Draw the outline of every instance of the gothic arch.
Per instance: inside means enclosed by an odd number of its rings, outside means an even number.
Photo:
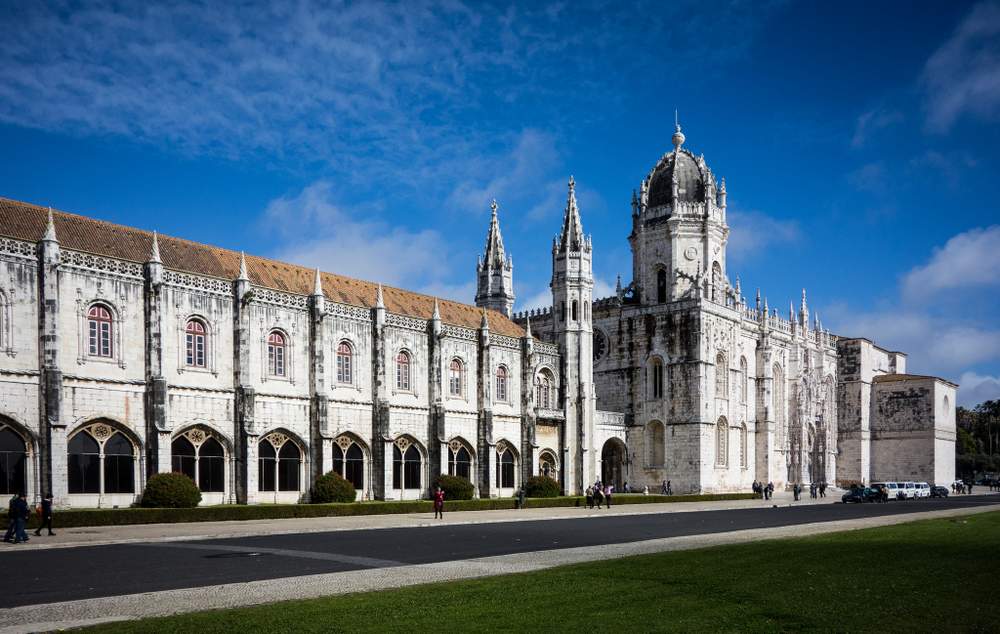
[[[616,491],[623,491],[626,473],[626,465],[628,454],[627,446],[620,438],[612,437],[603,444],[601,452],[601,482],[613,485]]]
[[[66,437],[68,441],[82,431],[88,427],[102,422],[117,431],[122,433],[134,446],[138,455],[141,456],[145,448],[145,444],[135,431],[126,423],[113,416],[101,415],[78,420]]]
[[[206,431],[214,437],[222,444],[227,456],[233,454],[234,448],[231,438],[223,431],[211,423],[199,421],[186,423],[178,427],[173,430],[170,437],[172,441],[184,435],[191,430],[200,429]]]
[[[718,420],[715,426],[715,444],[716,466],[728,466],[729,442],[729,423],[725,416],[721,416]]]

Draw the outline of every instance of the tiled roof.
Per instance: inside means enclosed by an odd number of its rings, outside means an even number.
[[[62,248],[139,263],[146,262],[151,251],[152,233],[79,215],[52,210],[57,237]],[[236,279],[239,271],[239,253],[182,239],[159,235],[158,240],[162,262],[165,268],[226,279]],[[313,269],[247,254],[246,258],[250,280],[256,285],[302,295],[312,294],[315,273]],[[36,243],[44,235],[47,225],[47,208],[0,197],[0,235]],[[368,308],[374,307],[377,284],[330,273],[322,273],[323,294],[331,301]],[[383,297],[387,311],[420,319],[430,319],[433,313],[434,297],[383,285]],[[439,298],[440,315],[443,322],[470,328],[479,328],[482,316],[482,308]],[[513,337],[523,337],[523,329],[498,312],[490,310],[488,316],[490,332]]]

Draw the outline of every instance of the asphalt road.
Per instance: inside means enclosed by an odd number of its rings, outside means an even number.
[[[173,542],[147,543],[17,551],[15,546],[0,547],[0,564],[7,573],[8,583],[0,598],[0,608],[100,597],[380,567],[429,563],[517,553],[791,525],[995,504],[996,496],[960,496],[947,499],[856,505],[832,504],[789,507],[650,514],[589,518],[329,532]]]

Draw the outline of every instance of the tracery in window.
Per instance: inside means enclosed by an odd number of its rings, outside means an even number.
[[[94,304],[88,311],[88,352],[92,356],[109,358],[113,356],[113,322],[111,310],[103,304]]]
[[[396,360],[396,386],[398,390],[409,391],[411,388],[411,358],[408,352],[404,351],[400,351],[397,355]]]
[[[202,368],[206,367],[207,345],[207,330],[205,325],[200,319],[189,319],[186,325],[185,332],[186,353],[185,358],[185,362],[187,366],[192,367]]]
[[[336,357],[337,373],[337,382],[341,384],[353,384],[353,349],[350,343],[346,341],[342,341],[338,344]]]
[[[287,340],[283,333],[276,331],[272,331],[268,336],[267,344],[268,356],[268,374],[277,377],[285,377],[287,369],[286,367],[287,357]]]

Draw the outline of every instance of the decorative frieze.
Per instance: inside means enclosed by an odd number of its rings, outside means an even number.
[[[476,330],[449,325],[444,325],[442,329],[444,336],[452,338],[475,342],[478,340],[477,332]]]
[[[519,340],[511,337],[500,335],[495,335],[491,334],[490,339],[491,345],[508,348],[516,350],[520,349]]]
[[[217,278],[213,278],[166,270],[163,274],[163,283],[168,286],[214,294],[231,296],[233,291],[231,282]]]
[[[412,330],[419,332],[425,332],[427,329],[427,321],[390,313],[387,316],[386,322],[388,326]]]
[[[37,248],[35,244],[7,238],[0,238],[0,255],[12,256],[17,258],[30,259],[34,260],[37,259]]]
[[[326,314],[329,315],[355,320],[369,322],[371,321],[371,310],[362,307],[326,301]]]
[[[298,295],[255,286],[254,293],[254,302],[266,303],[283,307],[304,310],[308,309],[308,297],[303,295]]]
[[[89,272],[94,272],[137,279],[143,279],[143,269],[141,264],[74,251],[62,250],[60,266],[82,269]]]

